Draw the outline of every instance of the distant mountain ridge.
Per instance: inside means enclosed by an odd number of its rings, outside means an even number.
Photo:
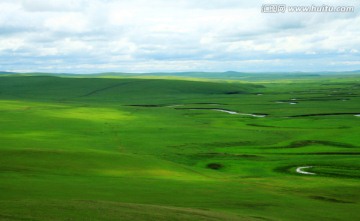
[[[224,80],[242,80],[257,81],[264,80],[287,79],[299,79],[317,77],[336,76],[343,77],[356,75],[360,74],[360,70],[356,70],[352,71],[332,72],[331,71],[315,72],[239,72],[235,71],[215,72],[160,72],[138,73],[116,72],[91,73],[89,74],[61,73],[45,73],[39,72],[25,73],[21,73],[4,71],[0,71],[0,75],[8,75],[31,76],[47,76],[70,77],[104,77],[139,78],[143,77],[150,78],[194,78],[201,79]]]

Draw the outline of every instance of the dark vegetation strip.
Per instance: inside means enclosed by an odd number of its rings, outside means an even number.
[[[324,113],[314,114],[310,114],[294,115],[289,117],[306,117],[321,116],[330,116],[345,115],[356,115],[360,113],[358,112],[354,112],[350,113]]]
[[[212,107],[206,107],[202,108],[176,108],[174,109],[181,110],[219,110],[230,111],[232,110],[222,109],[216,109]]]
[[[314,166],[314,171],[315,173],[323,176],[334,177],[352,178],[356,178],[358,179],[360,178],[359,167],[340,166],[330,165],[323,166],[319,165],[321,166]]]
[[[3,220],[3,219],[6,220],[18,220],[29,221],[33,221],[36,219],[30,218],[21,217],[17,216],[11,215],[0,214],[0,219]]]
[[[139,107],[149,107],[147,108],[156,107],[162,107],[165,105],[161,105],[149,104],[135,104],[133,105],[126,105],[124,106]]]
[[[329,202],[336,203],[353,203],[355,202],[346,201],[333,198],[321,196],[310,196],[309,198],[317,200]]]
[[[329,128],[317,128],[313,127],[309,128],[303,127],[285,127],[275,126],[267,125],[255,124],[249,123],[251,124],[245,124],[248,126],[258,127],[271,128],[283,128],[287,129],[285,128],[300,129],[348,129],[352,127],[346,126],[335,127]]]
[[[219,147],[219,148],[223,147],[227,147],[246,146],[253,146],[257,144],[256,142],[252,141],[237,141],[233,142],[222,142],[204,143],[189,143],[178,145],[173,145],[168,147],[179,148],[202,148],[215,147]]]
[[[196,154],[197,156],[209,158],[240,158],[255,159],[259,159],[264,157],[252,154],[238,154],[220,153],[211,152],[209,153],[202,153]]]
[[[227,92],[225,92],[223,93],[229,95],[240,94],[248,94],[246,92],[240,91],[231,91]]]
[[[193,103],[171,104],[137,104],[125,105],[125,106],[142,107],[163,107],[179,105],[227,105],[229,104],[217,103],[209,103],[203,102],[205,103]],[[199,108],[174,108],[177,109],[201,109]],[[200,108],[203,109],[215,109],[213,108]]]
[[[304,140],[300,141],[296,141],[284,146],[264,146],[266,147],[261,146],[257,143],[252,141],[246,141],[224,142],[202,143],[190,143],[178,145],[171,145],[167,147],[182,149],[201,148],[199,149],[212,147],[221,148],[233,147],[250,146],[254,146],[254,147],[258,146],[262,148],[273,149],[284,149],[299,148],[308,146],[313,145],[320,145],[337,147],[344,148],[360,148],[357,146],[350,144],[338,142],[329,141],[313,140]],[[325,154],[323,155],[329,154],[329,155],[338,153],[339,155],[352,154],[358,154],[358,152],[322,152],[318,153],[306,153],[309,154]],[[214,153],[203,153],[206,154],[216,154]],[[290,153],[293,154],[299,154],[297,153]],[[225,154],[224,152],[220,154]],[[298,153],[301,154],[303,153]]]
[[[333,99],[317,98],[314,98],[310,99],[303,99],[299,101],[348,101],[351,99],[345,98],[339,98]]]
[[[224,167],[224,165],[219,163],[210,163],[206,165],[207,168],[215,170],[218,170]]]
[[[305,98],[297,99],[296,101],[302,102],[303,101],[341,101],[345,100],[347,101],[351,99],[345,98],[331,98],[325,97],[323,98]],[[291,100],[278,100],[279,103],[280,102],[294,102]],[[277,101],[273,101],[276,102],[277,102]]]
[[[284,155],[351,155],[349,156],[354,155],[360,155],[360,152],[313,152],[311,153],[265,153],[265,154]]]
[[[250,217],[262,220],[269,221],[273,221],[273,219],[271,219],[263,217],[257,216],[250,216]]]
[[[294,148],[307,146],[317,144],[321,145],[330,146],[346,148],[356,148],[358,147],[351,144],[342,143],[338,142],[328,141],[310,140],[304,140],[302,141],[297,141],[293,142],[287,146],[285,147],[288,148]]]
[[[245,124],[248,126],[260,127],[271,128],[281,128],[281,127],[273,126],[266,125],[254,124]],[[284,128],[293,128],[291,127],[283,127]]]
[[[360,84],[356,83],[348,82],[339,82],[335,83],[324,83],[320,85],[327,86],[336,86],[334,85],[338,86],[338,85],[342,86],[346,85],[355,86],[360,86]]]
[[[125,85],[132,83],[134,82],[126,82],[124,83],[119,83],[112,85],[102,88],[91,91],[83,95],[79,96],[80,97],[84,97],[93,95],[97,93],[101,92],[114,88]]]
[[[204,102],[201,102],[197,103],[188,103],[191,104],[199,104],[202,105],[200,104],[207,105],[227,105],[229,104],[219,103],[212,103]]]
[[[275,147],[268,147],[273,149],[292,148],[297,148],[304,147],[312,145],[320,145],[337,147],[346,148],[357,148],[359,147],[351,144],[329,141],[313,140],[303,140],[301,141],[296,141],[289,144],[290,145]]]

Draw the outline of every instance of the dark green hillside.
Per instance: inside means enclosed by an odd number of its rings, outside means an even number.
[[[228,94],[239,94],[248,93],[257,88],[262,88],[262,85],[231,83],[227,84],[214,82],[158,79],[128,79],[92,78],[64,78],[45,76],[20,76],[16,77],[2,77],[0,82],[1,96],[5,98],[40,100],[81,99],[97,99],[99,98],[107,100],[118,99],[122,101],[131,101],[130,97],[134,99],[139,100],[151,98],[160,99],[171,97],[178,98],[178,96],[183,97],[190,96],[210,96]]]

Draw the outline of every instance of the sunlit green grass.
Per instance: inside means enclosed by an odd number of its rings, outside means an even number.
[[[355,76],[344,79],[324,78],[313,78],[298,80],[273,80],[269,79],[253,82],[203,80],[199,81],[172,79],[90,78],[20,77],[2,76],[0,83],[0,220],[7,220],[345,220],[360,220],[358,213],[360,193],[359,178],[360,118],[350,114],[360,112],[360,96],[359,77]],[[210,109],[224,109],[248,114],[257,113],[268,114],[262,118],[243,115],[234,115]],[[296,174],[296,168],[302,166],[314,166],[308,170],[317,174],[313,175]],[[299,116],[309,114],[324,114],[343,113],[339,115]],[[275,103],[279,101],[291,101],[296,98],[297,104]],[[191,108],[206,108],[198,111]]]

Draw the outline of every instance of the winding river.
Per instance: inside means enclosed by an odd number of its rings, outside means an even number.
[[[304,166],[300,167],[297,167],[296,170],[297,173],[309,175],[314,175],[317,173],[308,172],[303,169],[313,168],[311,167],[313,166]]]
[[[263,118],[261,117],[265,117],[268,115],[264,114],[258,114],[242,113],[234,111],[227,110],[223,109],[205,108],[177,108],[180,109],[197,110],[209,110],[223,112],[234,115],[240,115],[256,117]]]

